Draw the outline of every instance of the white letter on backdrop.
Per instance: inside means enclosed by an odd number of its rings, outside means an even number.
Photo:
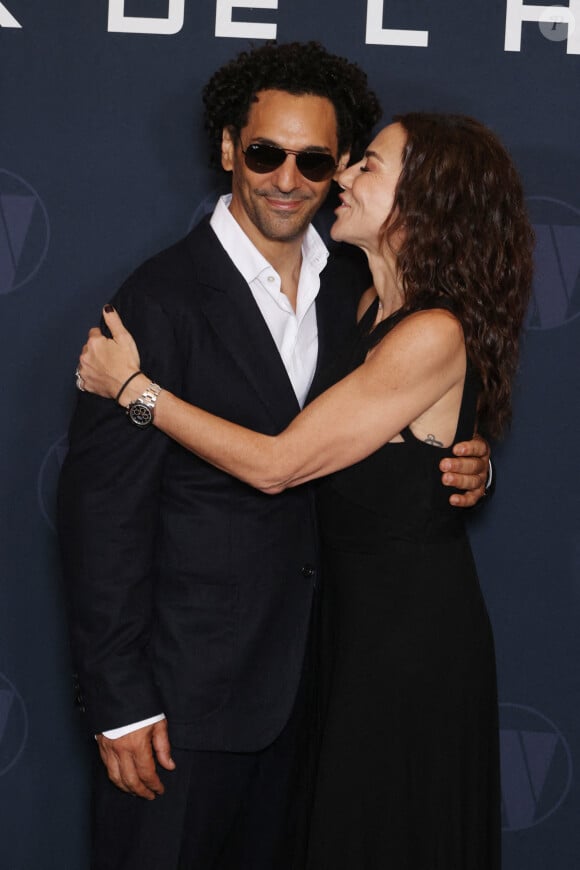
[[[182,29],[184,21],[184,12],[185,0],[169,0],[168,17],[164,18],[135,17],[125,16],[125,0],[109,0],[108,32],[112,32],[169,35],[174,35]]]
[[[21,28],[22,26],[6,8],[1,2],[0,5],[0,27],[15,28]]]
[[[232,21],[233,8],[272,9],[278,9],[278,0],[216,0],[216,14],[215,37],[229,37],[251,39],[276,39],[277,28],[275,24]]]
[[[554,27],[560,24],[567,24],[567,54],[580,54],[580,0],[569,0],[569,6],[547,6],[525,5],[523,0],[507,0],[505,40],[504,51],[521,51],[522,25],[523,21],[543,23],[554,22]]]
[[[368,0],[367,7],[366,38],[366,44],[383,45],[391,45],[413,47],[428,47],[429,31],[382,29],[384,0]]]

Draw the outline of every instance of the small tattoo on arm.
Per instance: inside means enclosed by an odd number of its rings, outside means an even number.
[[[442,442],[436,439],[434,435],[432,434],[428,434],[426,438],[424,439],[425,443],[435,447],[442,447],[444,446]]]

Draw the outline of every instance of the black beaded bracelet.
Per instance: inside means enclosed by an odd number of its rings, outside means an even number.
[[[131,375],[124,383],[121,387],[116,397],[115,398],[115,402],[118,403],[121,396],[124,391],[129,384],[134,378],[143,373],[140,369]]]

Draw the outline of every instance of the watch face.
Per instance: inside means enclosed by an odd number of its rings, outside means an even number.
[[[128,407],[127,411],[130,421],[135,425],[142,428],[149,426],[153,419],[153,413],[151,408],[142,402],[134,402]]]

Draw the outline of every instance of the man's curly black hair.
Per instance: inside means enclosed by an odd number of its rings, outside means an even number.
[[[371,137],[371,131],[381,116],[381,108],[376,94],[369,88],[366,75],[359,66],[329,52],[318,42],[267,44],[248,52],[244,52],[216,71],[203,90],[204,121],[210,140],[212,166],[221,166],[222,129],[230,126],[236,135],[247,123],[250,107],[259,91],[273,89],[296,95],[308,94],[328,98],[336,110],[339,155],[350,149],[353,159],[359,159]]]

